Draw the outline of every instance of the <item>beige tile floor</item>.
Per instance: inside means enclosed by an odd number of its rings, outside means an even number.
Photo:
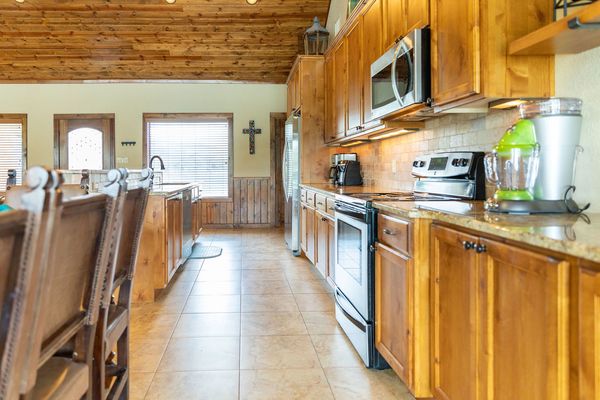
[[[277,400],[300,399],[395,399],[408,400],[413,398],[402,383],[391,370],[377,371],[366,369],[335,320],[331,289],[314,268],[304,259],[294,257],[285,249],[282,230],[214,230],[202,232],[200,240],[204,245],[210,244],[224,248],[222,256],[207,260],[189,260],[154,304],[135,305],[132,312],[131,372],[131,399],[207,399],[211,400],[244,399]]]

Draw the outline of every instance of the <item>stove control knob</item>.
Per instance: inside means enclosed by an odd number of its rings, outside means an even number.
[[[419,163],[419,167],[424,167],[425,165],[425,161],[420,161]]]
[[[461,159],[460,162],[461,162],[461,166],[464,167],[468,166],[469,162],[469,159]]]
[[[461,160],[457,159],[453,159],[451,163],[452,166],[457,167],[459,165],[459,161]]]
[[[418,161],[415,161],[412,163],[413,167],[418,167],[419,163]]]

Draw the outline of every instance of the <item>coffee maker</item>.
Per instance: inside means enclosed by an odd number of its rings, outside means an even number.
[[[486,202],[486,210],[494,212],[527,214],[546,213],[579,213],[588,208],[589,204],[580,208],[571,197],[575,190],[574,182],[577,157],[583,150],[579,143],[582,117],[581,113],[582,101],[574,98],[549,98],[529,101],[519,106],[520,119],[503,137],[492,153],[486,157],[486,175],[489,181],[495,184],[497,188],[494,197]]]
[[[337,186],[340,173],[340,165],[345,161],[358,161],[358,157],[356,153],[340,153],[331,155],[331,161],[329,173],[329,182]]]

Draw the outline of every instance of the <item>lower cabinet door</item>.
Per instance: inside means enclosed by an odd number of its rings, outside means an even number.
[[[409,283],[411,275],[412,261],[404,255],[384,245],[377,243],[375,257],[375,343],[378,350],[402,380],[409,385],[411,377],[409,340],[410,334],[410,314]]]
[[[335,249],[336,245],[335,238],[335,220],[327,220],[328,230],[328,256],[327,277],[331,279],[332,284],[334,282],[335,268]]]
[[[433,304],[433,394],[437,400],[471,400],[478,399],[477,394],[477,317],[476,302],[478,282],[477,269],[479,257],[474,251],[465,249],[464,243],[476,243],[478,238],[454,230],[438,226],[432,226],[432,252]]]
[[[307,251],[307,213],[308,209],[306,205],[302,204],[300,210],[300,244],[301,248],[305,253],[306,255]]]
[[[579,336],[579,394],[578,398],[583,399],[596,399],[600,398],[600,359],[600,343],[597,341],[600,336],[600,271],[589,269],[584,267],[579,270],[579,295],[578,314],[579,322],[578,326]]]
[[[316,240],[315,242],[316,231],[315,210],[307,206],[306,211],[306,248],[305,252],[307,257],[311,263],[315,264],[316,258]]]
[[[317,236],[316,241],[317,245],[316,258],[316,268],[325,279],[326,279],[329,259],[328,223],[328,219],[320,213],[316,214],[317,227],[316,232]]]

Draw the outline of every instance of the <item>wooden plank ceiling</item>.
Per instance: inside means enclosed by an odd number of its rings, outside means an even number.
[[[301,51],[301,35],[316,14],[325,25],[330,0],[260,0],[254,5],[247,4],[245,0],[178,0],[172,5],[163,0],[25,0],[23,4],[12,0],[1,0],[0,5],[0,81],[26,82],[57,81],[169,80],[178,81],[195,80],[263,82],[284,83],[297,53]]]

